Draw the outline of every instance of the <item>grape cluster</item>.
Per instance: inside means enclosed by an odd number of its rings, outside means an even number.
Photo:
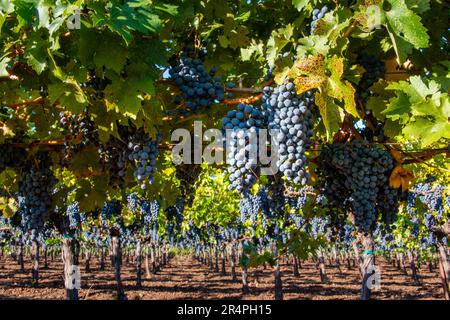
[[[8,167],[13,168],[19,168],[23,166],[25,162],[26,158],[26,153],[23,149],[15,147],[13,144],[5,143],[0,145],[0,173]]]
[[[184,209],[185,203],[185,199],[181,197],[178,197],[174,205],[171,206],[166,209],[166,214],[168,222],[168,227],[169,235],[173,234],[174,228],[178,233],[181,229],[181,225],[183,221]],[[170,226],[170,231],[169,229]]]
[[[356,61],[359,65],[363,66],[365,72],[362,76],[358,84],[357,94],[360,101],[367,101],[368,98],[374,94],[370,91],[370,87],[380,79],[384,76],[385,70],[385,65],[383,61],[377,59],[373,56],[369,54],[364,53],[359,55]]]
[[[443,196],[445,188],[444,186],[437,184],[423,183],[419,183],[414,186],[415,191],[421,202],[426,205],[430,212],[435,212],[440,219],[444,211],[444,202]]]
[[[141,212],[143,215],[144,225],[146,226],[150,226],[156,223],[157,221],[158,215],[160,208],[160,202],[157,200],[143,200],[141,206]]]
[[[376,244],[375,249],[380,251],[387,252],[392,248],[393,244],[392,240],[394,239],[392,234],[390,233],[390,229],[386,229],[384,225],[378,223],[376,226],[374,233],[374,239]]]
[[[316,239],[327,234],[327,230],[329,226],[328,222],[325,218],[321,217],[314,217],[310,222],[308,226],[309,231],[312,236]]]
[[[421,238],[421,243],[423,248],[434,248],[436,244],[436,239],[433,233],[432,232],[428,233],[428,234]]]
[[[201,164],[189,163],[181,163],[176,166],[176,176],[180,182],[180,188],[181,194],[186,201],[186,203],[190,208],[193,203],[195,195],[195,184],[202,170]],[[194,148],[191,148],[192,152],[191,153],[191,163],[192,161]]]
[[[351,247],[355,239],[354,234],[354,226],[350,224],[345,224],[341,229],[340,227],[339,237],[342,243],[348,247]]]
[[[127,206],[130,211],[134,214],[138,213],[142,204],[141,200],[139,197],[136,193],[131,193],[126,196]]]
[[[419,234],[419,222],[417,218],[418,217],[412,217],[411,221],[412,225],[412,231],[411,233],[414,238],[418,238]]]
[[[308,195],[310,193],[314,190],[311,186],[306,186],[302,188],[301,188],[297,191],[298,192],[294,191],[292,187],[288,187],[288,193],[286,197],[286,202],[294,211],[298,211],[299,210],[305,206]]]
[[[96,74],[95,70],[90,70],[89,73],[89,80],[86,82],[80,83],[80,87],[89,89],[93,92],[89,92],[91,97],[95,100],[103,100],[104,98],[104,91],[107,86],[108,85],[112,83],[108,78],[104,77],[100,77]]]
[[[72,230],[77,230],[81,223],[81,216],[78,203],[76,202],[75,202],[67,206],[66,214],[69,220],[69,229]]]
[[[98,152],[105,171],[109,173],[109,183],[111,186],[120,188],[124,186],[126,174],[126,169],[128,158],[128,150],[126,145],[120,140],[112,136],[111,136],[109,140],[104,144],[99,147]]]
[[[345,212],[351,210],[354,214],[355,224],[360,231],[370,231],[374,226],[379,213],[388,225],[396,220],[396,213],[398,209],[398,192],[389,186],[388,178],[394,166],[394,162],[392,156],[384,150],[361,141],[355,140],[347,144],[336,143],[324,146],[318,160],[320,178],[319,180],[321,189],[329,201],[329,205]]]
[[[243,194],[240,199],[239,208],[241,215],[240,220],[243,222],[250,220],[253,222],[255,222],[262,207],[262,200],[258,194],[254,195],[248,192]]]
[[[266,67],[266,73],[264,77],[264,81],[269,81],[272,76],[275,69],[275,65],[269,66],[269,64],[266,64],[265,69]]]
[[[146,189],[148,184],[153,184],[154,180],[153,175],[156,170],[156,160],[158,153],[158,145],[160,141],[160,135],[158,132],[156,139],[152,139],[141,127],[128,137],[128,148],[129,150],[128,159],[131,163],[134,169],[134,176],[138,183],[139,183],[142,190]]]
[[[286,212],[286,200],[284,195],[285,189],[280,173],[276,173],[278,174],[268,176],[268,182],[260,191],[260,196],[262,200],[262,204],[263,212],[264,216],[270,219],[275,218],[283,217]]]
[[[117,217],[120,215],[122,208],[120,201],[116,200],[106,201],[105,203],[101,210],[101,216],[102,222],[105,222],[110,220],[115,217]]]
[[[224,100],[224,87],[220,76],[215,76],[217,68],[213,66],[208,72],[204,65],[204,59],[207,54],[205,43],[198,54],[192,46],[186,46],[178,57],[174,57],[169,61],[170,65],[169,73],[171,79],[183,94],[175,96],[174,101],[177,104],[181,103],[183,98],[188,109],[179,111],[184,115],[191,113],[197,113],[202,110],[211,108],[213,104],[218,103]],[[233,87],[233,83],[228,83],[227,86],[229,88]]]
[[[305,220],[304,219],[302,216],[296,214],[292,214],[291,213],[290,218],[294,223],[296,227],[296,228],[300,228],[303,224]]]
[[[256,181],[259,173],[258,162],[258,134],[259,130],[264,124],[262,112],[251,105],[239,104],[236,110],[232,110],[227,113],[227,116],[222,119],[222,129],[226,131],[227,135],[226,147],[227,151],[227,163],[229,166],[230,179],[231,183],[229,188],[237,190],[239,192],[248,192]]]
[[[65,163],[69,161],[73,155],[81,151],[85,147],[89,145],[98,146],[100,143],[99,138],[95,124],[92,120],[88,109],[86,108],[83,113],[76,116],[62,110],[59,115],[59,123],[63,133],[64,133],[64,161]]]
[[[317,22],[320,18],[321,20],[329,10],[327,6],[326,5],[319,9],[315,8],[312,12],[312,18],[310,34],[313,35],[316,28]]]
[[[398,190],[393,188],[388,185],[384,185],[383,187],[380,187],[380,192],[378,195],[377,203],[377,207],[381,215],[383,221],[387,227],[393,224],[397,219],[397,217],[399,202]]]
[[[41,230],[50,214],[52,206],[52,196],[56,182],[57,182],[50,168],[50,163],[48,159],[42,159],[39,164],[39,168],[30,164],[24,168],[19,185],[19,192],[22,202],[20,205],[24,219],[22,222],[26,229],[37,230]]]
[[[313,134],[313,117],[311,112],[314,102],[311,91],[300,95],[296,94],[294,82],[287,81],[273,90],[270,86],[264,88],[263,102],[262,106],[266,117],[271,134],[275,135],[278,146],[278,157],[277,166],[287,179],[297,184],[306,184],[309,177],[305,170],[307,159],[305,155],[305,150],[309,148]]]
[[[444,216],[445,209],[444,204],[444,198],[446,202],[449,198],[445,196],[445,186],[437,184],[433,184],[433,179],[429,179],[423,183],[416,184],[413,189],[408,191],[407,211],[415,214],[415,209],[418,198],[422,204],[426,206],[426,211],[423,215],[423,221],[426,228],[430,231],[430,235],[425,236],[422,240],[423,246],[428,247],[434,245],[436,240],[442,240],[441,234],[435,234],[435,231],[440,229],[440,224]],[[436,235],[439,235],[439,239],[437,239]]]

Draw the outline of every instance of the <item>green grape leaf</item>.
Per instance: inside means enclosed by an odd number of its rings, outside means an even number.
[[[387,0],[391,7],[389,11],[385,12],[386,20],[386,26],[390,35],[393,45],[400,63],[401,64],[405,61],[413,46],[416,49],[428,47],[428,43],[429,37],[426,29],[421,22],[421,18],[411,10],[408,7],[404,0]]]
[[[95,46],[95,50],[93,54],[94,58],[94,63],[99,67],[105,66],[105,67],[113,70],[117,73],[120,73],[124,66],[126,62],[127,58],[127,51],[125,47],[121,45],[121,41],[113,35],[109,34],[102,34],[102,36],[98,38],[97,45]],[[111,54],[112,51],[115,54]]]
[[[116,109],[125,116],[136,119],[137,115],[141,108],[144,94],[148,94],[152,95],[154,92],[154,84],[155,76],[151,69],[145,64],[137,62],[127,66],[126,70],[127,78],[117,77],[114,79],[112,84],[107,86],[105,90],[105,99],[108,107],[111,108]]]
[[[16,12],[18,16],[22,19],[25,24],[32,24],[35,16],[35,12],[36,8],[35,3],[34,1],[26,0],[15,0],[11,2],[14,4],[15,13]]]
[[[78,201],[81,212],[88,212],[93,211],[98,208],[102,207],[107,198],[105,191],[107,188],[107,180],[103,177],[97,177],[95,178],[79,180],[76,191],[76,201]]]
[[[299,11],[301,11],[305,8],[309,1],[307,0],[292,0],[292,3],[295,8]]]
[[[98,156],[98,149],[94,146],[89,146],[82,149],[74,155],[71,161],[69,166],[69,170],[72,171],[75,176],[80,177],[88,176],[99,173],[102,169],[99,163]]]
[[[415,12],[419,14],[421,14],[429,10],[430,10],[430,0],[406,0],[405,2],[408,7]]]
[[[9,57],[5,57],[1,60],[0,61],[0,77],[5,77],[9,76],[9,74],[6,68],[11,60]]]
[[[344,62],[342,58],[337,58],[335,55],[328,63],[327,69],[331,71],[331,75],[328,79],[327,87],[329,88],[330,95],[340,101],[344,101],[344,109],[349,113],[358,118],[358,113],[356,109],[355,96],[355,90],[349,81],[341,79],[343,75],[344,69]]]
[[[34,37],[28,41],[25,50],[25,57],[29,65],[35,70],[38,75],[42,73],[48,66],[47,60],[48,58],[47,49],[50,45],[49,41],[44,41],[38,36]]]
[[[443,138],[450,138],[450,124],[448,119],[450,118],[450,101],[447,92],[441,92],[441,88],[438,83],[433,80],[425,80],[418,76],[412,76],[409,81],[402,81],[389,85],[386,89],[395,91],[396,96],[390,99],[387,107],[383,114],[388,118],[405,125],[403,133],[411,138],[419,140],[422,147],[427,146]]]
[[[344,113],[342,109],[334,102],[334,98],[325,90],[321,91],[323,92],[315,92],[315,103],[318,107],[324,124],[326,129],[327,137],[328,141],[331,138],[334,132],[337,132],[344,118]]]

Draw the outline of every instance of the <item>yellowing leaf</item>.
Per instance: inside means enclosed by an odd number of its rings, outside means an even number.
[[[391,187],[396,188],[402,187],[402,191],[404,192],[408,190],[412,183],[414,178],[412,172],[400,166],[397,166],[392,172],[389,181]]]
[[[393,157],[397,163],[401,164],[402,162],[403,164],[403,157],[402,153],[397,150],[393,149],[391,149],[390,152]]]
[[[296,89],[298,93],[302,93],[312,89],[319,88],[326,83],[326,78],[324,68],[324,56],[320,55],[312,56],[303,59],[299,59],[288,74],[289,77],[293,79],[294,84],[296,85]]]

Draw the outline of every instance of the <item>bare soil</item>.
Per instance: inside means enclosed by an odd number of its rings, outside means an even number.
[[[143,286],[139,289],[135,284],[135,273],[133,264],[124,262],[122,277],[128,299],[146,300],[151,299],[263,299],[273,299],[273,274],[270,268],[251,269],[249,273],[251,292],[244,295],[241,290],[240,277],[238,272],[238,281],[232,281],[227,267],[227,275],[218,274],[189,256],[176,256],[156,274],[147,279],[143,274]],[[282,265],[284,299],[305,300],[320,300],[325,299],[346,300],[359,298],[360,280],[358,269],[354,267],[350,269],[343,265],[339,269],[335,266],[326,265],[329,281],[323,284],[320,280],[318,268],[313,261],[302,262],[299,276],[294,277],[290,266]],[[31,260],[26,260],[25,271],[21,272],[18,264],[9,257],[0,257],[0,299],[66,299],[63,278],[63,264],[60,260],[49,261],[49,268],[40,270],[40,283],[33,287],[31,283]],[[381,272],[381,289],[373,292],[373,299],[383,300],[422,299],[442,299],[442,290],[436,269],[431,274],[425,265],[420,269],[421,285],[414,285],[410,275],[409,275],[380,259],[376,262]],[[109,264],[103,272],[99,270],[98,262],[94,258],[91,262],[91,273],[82,272],[82,287],[80,291],[80,299],[107,300],[115,299],[115,285],[113,269]]]

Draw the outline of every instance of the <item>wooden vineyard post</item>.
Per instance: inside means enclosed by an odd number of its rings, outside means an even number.
[[[441,240],[439,240],[437,245],[438,249],[439,269],[439,273],[441,281],[441,283],[444,293],[444,299],[446,300],[450,300],[450,264],[448,250]]]
[[[114,272],[117,288],[117,299],[120,300],[126,300],[126,296],[124,291],[123,284],[121,278],[122,251],[121,249],[119,233],[117,230],[113,230],[112,232],[111,230],[111,236],[112,250],[114,265]]]
[[[40,248],[36,230],[32,230],[32,251],[31,249],[33,265],[32,266],[32,283],[33,285],[37,285],[39,281],[39,262],[40,258],[39,251]]]
[[[235,281],[237,280],[236,267],[236,248],[234,243],[232,243],[231,246],[230,251],[231,249],[231,262],[230,260],[231,266],[231,272],[232,280]]]
[[[364,234],[360,234],[361,242],[362,240],[363,251],[361,267],[362,277],[361,300],[369,300],[371,296],[371,290],[372,285],[373,277],[376,276],[374,253],[374,245],[372,235],[370,232]]]
[[[283,300],[282,280],[282,276],[279,265],[277,262],[276,265],[274,267],[274,272],[275,286],[274,290],[275,292],[274,296],[275,300]]]

